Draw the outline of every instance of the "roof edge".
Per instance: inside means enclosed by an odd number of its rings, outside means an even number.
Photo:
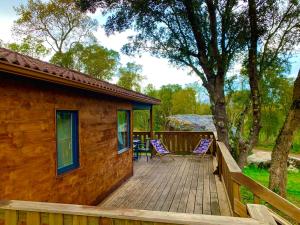
[[[34,69],[16,64],[13,64],[7,61],[0,60],[0,71],[14,74],[25,77],[34,79],[41,80],[53,83],[58,84],[90,91],[111,96],[123,99],[145,103],[155,105],[161,104],[161,100],[137,92],[125,89],[117,85],[104,81],[93,78],[87,75],[87,77],[96,81],[103,82],[116,87],[116,88],[121,89],[128,93],[120,92],[121,93],[111,91],[111,88],[102,88],[92,83],[84,83],[69,79],[59,76],[55,76],[52,74],[39,70]],[[86,76],[86,75],[76,71],[72,71],[78,73],[83,75],[81,76]],[[61,67],[59,68],[69,71],[65,68]],[[46,62],[41,61],[41,62],[49,64]],[[50,64],[50,65],[56,66],[57,65]],[[131,92],[134,96],[130,95]]]

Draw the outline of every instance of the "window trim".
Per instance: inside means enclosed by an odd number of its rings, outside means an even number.
[[[128,146],[124,147],[126,148],[119,149],[119,145],[117,144],[117,150],[118,154],[121,154],[129,150],[130,150],[131,146],[131,110],[129,109],[117,109],[117,142],[118,144],[118,125],[119,127],[118,118],[118,113],[119,111],[123,111],[126,112],[126,113],[128,117],[128,122],[127,120],[128,125],[127,128],[128,136],[127,140],[128,142]]]
[[[57,175],[62,175],[68,172],[70,172],[80,167],[79,154],[79,112],[78,110],[66,109],[56,109],[55,112],[55,126],[56,132],[55,136],[56,140],[56,171]],[[58,139],[57,134],[58,136],[57,123],[57,116],[58,112],[70,112],[73,114],[72,115],[76,115],[75,119],[74,116],[72,118],[72,124],[75,129],[72,129],[72,148],[73,160],[72,164],[69,165],[62,168],[58,168]]]

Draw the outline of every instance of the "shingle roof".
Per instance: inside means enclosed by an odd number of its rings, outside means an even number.
[[[4,48],[0,48],[0,71],[4,71],[22,76],[30,77],[35,79],[39,79],[70,86],[97,92],[116,97],[124,99],[132,100],[132,101],[150,104],[159,104],[160,100],[156,99],[140,93],[134,91],[128,90],[118,86],[102,80],[97,79],[85,74],[72,70],[61,67],[27,56],[12,51]]]

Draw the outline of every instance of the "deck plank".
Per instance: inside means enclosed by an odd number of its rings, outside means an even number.
[[[210,155],[202,159],[194,156],[174,156],[175,161],[169,158],[163,159],[153,159],[148,162],[144,159],[140,159],[139,161],[134,163],[134,175],[126,182],[103,201],[99,205],[99,207],[106,208],[123,208],[144,209],[156,211],[166,211],[181,212],[199,214],[226,215],[231,215],[230,210],[228,210],[228,200],[224,191],[223,185],[213,173],[214,170],[213,159]]]
[[[187,161],[188,160],[184,160],[182,164],[181,163],[180,171],[179,171],[173,184],[173,188],[170,191],[161,209],[161,211],[169,211],[178,187],[178,185],[181,179],[186,166],[188,164]]]
[[[197,184],[196,195],[195,201],[194,212],[196,214],[202,214],[203,212],[203,199],[204,175],[204,160],[202,157],[200,160],[199,167]]]
[[[192,159],[188,159],[190,160],[190,166],[188,172],[186,181],[182,192],[180,202],[178,207],[177,212],[185,212],[186,210],[187,203],[190,191],[193,176],[194,168],[194,164],[192,163]]]
[[[158,200],[155,205],[152,209],[152,210],[156,211],[160,211],[170,191],[171,190],[177,175],[180,170],[182,163],[181,161],[181,163],[176,165],[170,174],[171,177],[170,178],[168,181],[168,182],[165,187],[162,191]]]
[[[169,211],[173,212],[177,212],[180,202],[182,194],[184,187],[186,181],[188,176],[188,172],[191,165],[189,162],[185,168],[185,169],[179,184],[178,183],[177,191],[176,191],[174,199],[172,203]]]
[[[203,193],[206,193],[203,196],[203,214],[211,215],[210,197],[211,196],[210,189],[210,184],[209,179],[210,181],[209,166],[209,161],[207,157],[205,157],[204,160],[204,170],[203,168],[204,174],[204,180]]]
[[[157,190],[162,184],[164,179],[165,180],[167,178],[172,171],[173,169],[173,167],[165,165],[165,167],[156,167],[158,168],[155,173],[156,175],[157,176],[153,179],[156,181],[152,184],[151,189],[146,190],[145,196],[141,196],[142,199],[141,200],[137,206],[138,209],[146,209],[147,206],[150,201],[155,194]],[[177,163],[180,163],[179,159]]]
[[[197,185],[197,181],[199,174],[199,168],[197,168],[201,165],[194,160],[200,160],[198,159],[194,159],[193,166],[193,173],[191,185],[189,194],[186,208],[185,212],[188,213],[194,213],[196,197]]]

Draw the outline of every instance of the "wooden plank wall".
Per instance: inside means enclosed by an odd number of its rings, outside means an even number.
[[[104,96],[61,86],[0,73],[0,80],[0,182],[0,199],[12,199],[53,202],[84,204],[97,204],[109,193],[132,174],[132,149],[121,154],[117,154],[117,109],[132,109],[131,104]],[[79,110],[79,131],[80,167],[74,170],[58,176],[56,172],[56,150],[55,109]]]

